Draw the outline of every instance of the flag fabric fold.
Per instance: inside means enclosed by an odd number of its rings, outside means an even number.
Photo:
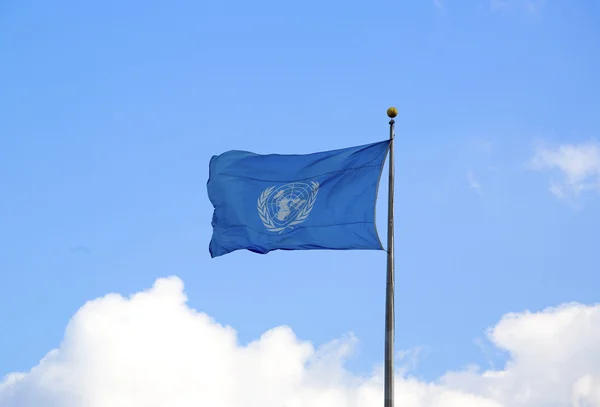
[[[301,155],[258,154],[241,151],[230,151],[211,158],[209,166],[208,195],[214,209],[212,221],[213,232],[209,247],[212,258],[238,250],[246,250],[263,254],[276,250],[307,250],[318,249],[341,250],[383,250],[375,225],[375,208],[379,182],[390,142],[387,140],[366,145],[330,151]]]

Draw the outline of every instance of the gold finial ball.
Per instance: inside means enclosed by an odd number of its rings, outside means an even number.
[[[388,117],[393,118],[395,118],[397,116],[398,112],[396,108],[394,107],[390,107],[389,109],[388,107],[387,113]]]

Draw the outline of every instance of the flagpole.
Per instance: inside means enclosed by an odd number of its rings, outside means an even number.
[[[387,110],[387,114],[390,119],[390,132],[389,159],[388,163],[389,169],[388,196],[388,225],[387,248],[387,266],[386,291],[385,332],[384,388],[384,407],[394,407],[394,345],[395,327],[394,304],[394,228],[394,151],[395,121],[394,119],[397,115],[397,108],[391,107]]]

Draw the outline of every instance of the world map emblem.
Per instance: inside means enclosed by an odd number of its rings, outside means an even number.
[[[272,186],[265,189],[258,198],[257,208],[260,219],[267,230],[280,233],[289,228],[293,228],[306,220],[309,216],[315,204],[319,188],[319,183],[314,180],[309,183],[296,182],[287,184],[280,186]]]

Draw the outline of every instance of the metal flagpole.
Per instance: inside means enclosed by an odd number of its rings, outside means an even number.
[[[384,407],[394,407],[394,343],[395,327],[394,304],[394,196],[394,141],[395,121],[394,119],[397,115],[397,109],[391,106],[387,111],[387,115],[391,119],[389,123],[390,127],[389,166],[388,199],[388,226],[387,249],[387,267],[386,290],[385,334],[384,386]]]

